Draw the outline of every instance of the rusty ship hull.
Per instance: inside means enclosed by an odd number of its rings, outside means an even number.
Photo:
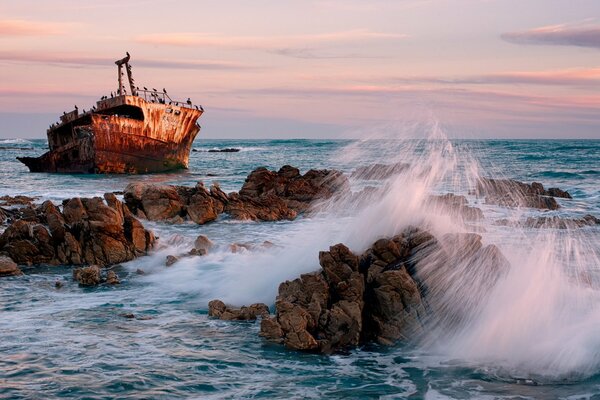
[[[59,124],[50,128],[47,133],[50,151],[39,157],[19,157],[20,161],[27,165],[32,172],[92,173],[140,173],[159,172],[187,168],[191,146],[200,129],[196,121],[204,110],[178,103],[172,104],[156,101],[156,95],[149,101],[139,96],[122,95],[98,101],[92,111],[80,114],[77,110],[64,114]]]

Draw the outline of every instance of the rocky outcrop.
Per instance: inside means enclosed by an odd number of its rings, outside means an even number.
[[[128,261],[147,252],[154,245],[155,239],[152,232],[145,230],[143,226],[113,194],[106,194],[104,200],[100,198],[74,198],[63,201],[62,211],[48,200],[35,209],[35,216],[27,220],[22,219],[14,222],[0,236],[0,252],[9,255],[17,264],[52,264],[79,265],[86,264],[109,265]]]
[[[243,306],[239,308],[228,306],[220,300],[211,300],[208,305],[208,313],[209,317],[230,321],[236,320],[241,321],[255,321],[259,316],[264,317],[269,317],[269,307],[262,303],[258,303],[247,306]]]
[[[267,339],[285,344],[289,349],[328,353],[349,349],[370,341],[388,344],[417,335],[423,328],[423,321],[435,311],[435,315],[443,315],[438,324],[459,321],[463,311],[444,310],[444,302],[449,294],[458,297],[463,295],[464,285],[455,285],[443,279],[435,270],[444,267],[445,271],[454,267],[457,271],[468,271],[478,277],[472,280],[485,280],[485,284],[493,285],[502,274],[506,273],[508,263],[495,246],[483,246],[479,235],[471,234],[444,235],[440,241],[427,232],[416,228],[407,228],[404,232],[392,238],[378,240],[360,256],[355,254],[342,244],[338,244],[319,254],[320,271],[302,275],[294,280],[281,283],[276,301],[276,315],[271,318],[264,318],[261,322],[261,335]]]
[[[525,207],[554,210],[560,207],[554,197],[569,199],[573,198],[569,193],[558,188],[550,188],[546,190],[541,183],[535,182],[530,184],[508,179],[502,179],[480,178],[476,186],[475,195],[485,197],[486,203],[510,207]]]
[[[301,176],[299,169],[286,165],[276,172],[263,168],[256,169],[249,175],[239,193],[241,199],[252,199],[259,201],[263,199],[278,198],[290,209],[298,213],[306,211],[313,202],[317,200],[331,198],[333,195],[347,193],[350,188],[347,177],[338,170],[310,170]]]
[[[22,272],[14,261],[8,257],[4,256],[0,256],[0,277],[15,276],[22,275]]]
[[[130,210],[137,216],[156,221],[182,222],[188,220],[201,224],[213,221],[222,213],[228,213],[233,219],[263,221],[294,220],[298,214],[307,210],[312,202],[321,199],[327,199],[337,193],[341,193],[349,190],[348,180],[341,172],[333,170],[310,170],[302,176],[298,169],[290,166],[284,166],[277,172],[262,168],[255,169],[247,178],[239,193],[226,194],[214,183],[208,191],[201,182],[193,188],[178,186],[161,186],[138,183],[129,185],[125,191],[125,201]]]

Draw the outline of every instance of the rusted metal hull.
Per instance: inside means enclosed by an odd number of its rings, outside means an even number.
[[[28,157],[18,158],[33,172],[93,173],[140,173],[159,172],[187,168],[192,144],[200,129],[196,122],[203,111],[196,109],[149,102],[137,96],[120,96],[98,102],[96,111],[67,118],[57,127],[48,131],[50,151],[37,158]]]

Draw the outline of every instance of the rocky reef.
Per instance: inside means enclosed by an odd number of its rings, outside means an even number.
[[[341,172],[333,170],[311,170],[302,175],[297,168],[286,165],[278,171],[271,171],[265,168],[258,168],[250,173],[240,191],[227,194],[222,191],[218,185],[214,184],[207,190],[201,182],[194,187],[155,185],[140,183],[131,184],[126,188],[124,196],[126,204],[135,215],[155,221],[166,221],[177,223],[189,220],[201,225],[213,221],[222,213],[228,213],[233,219],[262,221],[293,220],[300,213],[306,211],[312,203],[320,199],[328,199],[334,195],[349,191],[348,179]]]

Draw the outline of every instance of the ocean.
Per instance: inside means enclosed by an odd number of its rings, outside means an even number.
[[[350,179],[354,191],[374,185],[385,193],[364,207],[343,209],[334,203],[316,215],[281,222],[239,222],[222,215],[217,221],[201,226],[192,223],[176,224],[142,221],[160,237],[159,246],[150,254],[114,268],[123,281],[119,286],[80,287],[71,279],[71,266],[22,267],[25,276],[0,278],[0,397],[19,399],[196,398],[200,399],[279,398],[490,399],[527,398],[600,399],[600,225],[569,229],[537,229],[498,224],[500,220],[522,221],[528,217],[551,216],[577,219],[589,214],[600,218],[600,140],[450,140],[439,137],[431,140],[195,140],[188,171],[134,176],[29,173],[14,157],[40,155],[47,145],[46,140],[0,139],[0,195],[27,195],[59,204],[65,198],[102,196],[106,192],[121,192],[130,182],[187,185],[217,181],[225,192],[238,191],[251,171],[261,165],[275,170],[288,163],[302,170],[336,168],[350,175],[357,167],[377,163],[407,162],[415,174],[385,181]],[[426,224],[433,232],[476,231],[486,244],[496,244],[512,264],[509,273],[486,294],[476,287],[468,289],[483,300],[461,326],[450,332],[428,332],[424,340],[410,341],[386,348],[375,344],[331,356],[294,352],[259,338],[259,323],[219,321],[207,318],[207,301],[217,298],[236,305],[264,302],[273,307],[279,283],[318,269],[318,252],[340,241],[359,253],[380,237],[392,235],[408,224]],[[567,190],[574,199],[559,199],[560,210],[514,209],[487,204],[471,193],[475,177],[509,178]],[[483,209],[485,219],[471,224],[460,224],[443,215],[427,214],[420,201],[425,194],[451,192],[467,196],[470,205]],[[165,268],[166,255],[184,253],[199,234],[207,235],[218,247],[207,256],[183,259],[171,268]],[[266,240],[276,244],[272,251],[231,253],[227,247],[233,243],[261,243]],[[230,147],[241,149],[236,153],[207,152]],[[149,318],[125,319],[123,312]],[[466,299],[448,299],[459,307]],[[134,273],[139,267],[147,272],[144,276]],[[55,289],[57,279],[65,286]],[[464,276],[445,277],[460,281]]]

